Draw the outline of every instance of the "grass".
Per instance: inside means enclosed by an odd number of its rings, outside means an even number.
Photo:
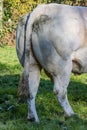
[[[84,74],[80,76],[74,76],[72,73],[71,77],[71,81],[68,88],[68,96],[70,103],[74,110],[77,114],[74,116],[70,118],[64,118],[63,112],[54,95],[53,96],[52,88],[53,90],[53,85],[50,80],[46,76],[44,73],[45,72],[42,72],[40,86],[39,85],[39,90],[37,95],[36,104],[38,114],[40,119],[40,123],[39,124],[35,124],[37,123],[27,121],[26,117],[27,117],[27,102],[21,103],[18,102],[18,98],[17,89],[20,76],[21,72],[22,72],[22,68],[20,65],[16,55],[15,48],[9,47],[3,47],[5,48],[0,48],[0,130],[87,130],[87,74]]]

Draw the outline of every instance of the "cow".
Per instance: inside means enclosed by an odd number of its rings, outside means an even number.
[[[28,103],[28,117],[26,117],[30,120],[33,120],[39,123],[39,119],[36,111],[35,102],[36,95],[37,93],[40,80],[40,75],[42,68],[44,69],[46,73],[52,80],[54,84],[53,91],[53,92],[56,96],[64,112],[67,117],[74,115],[74,112],[72,108],[69,103],[67,95],[67,89],[70,79],[71,72],[78,74],[86,73],[87,71],[87,60],[86,62],[87,56],[87,8],[85,7],[73,6],[57,4],[52,3],[50,4],[43,4],[39,5],[30,13],[22,17],[19,22],[17,27],[16,40],[16,47],[18,58],[20,62],[24,69],[19,83],[19,96],[22,97],[26,96]]]

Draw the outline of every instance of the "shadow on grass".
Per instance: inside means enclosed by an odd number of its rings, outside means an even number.
[[[2,89],[12,87],[13,88],[18,86],[18,84],[20,76],[17,74],[15,75],[8,75],[0,76],[0,89]]]
[[[68,87],[68,94],[73,95],[73,99],[75,97],[78,101],[78,96],[80,98],[81,97],[80,101],[81,100],[83,100],[87,99],[87,84],[79,83],[81,82],[71,81]],[[21,76],[17,74],[15,75],[8,75],[0,76],[0,90],[3,89],[3,92],[5,92],[4,89],[7,90],[5,89],[11,88],[12,91],[13,88],[17,89],[20,77]],[[47,93],[48,94],[50,94],[50,91],[52,94],[53,88],[53,84],[50,80],[46,79],[48,80],[42,79],[40,81],[39,89],[38,93],[43,95]],[[0,91],[0,94],[1,94],[2,91]]]
[[[81,126],[86,126],[83,128],[87,127],[87,120],[83,119],[82,118],[77,116],[78,117],[74,117],[67,119],[67,120],[62,117],[64,116],[63,114],[60,109],[61,109],[60,106],[58,106],[56,101],[54,97],[53,96],[53,82],[52,84],[50,80],[46,80],[42,79],[41,80],[37,96],[36,104],[37,106],[37,110],[42,121],[41,122],[40,126],[43,125],[47,127],[47,124],[51,127],[53,128],[54,125],[56,125],[58,130],[58,127],[62,127],[67,129],[74,130],[69,127],[73,126],[74,128],[73,124],[74,122],[74,125],[77,125],[78,120],[79,121],[78,128],[80,123]],[[0,76],[0,122],[4,123],[5,122],[6,124],[7,120],[13,121],[11,120],[18,120],[16,119],[24,120],[26,120],[22,122],[25,123],[26,123],[27,109],[27,103],[21,103],[21,105],[18,101],[18,97],[17,92],[18,84],[20,77],[19,75],[3,75],[5,76]],[[68,88],[68,96],[72,102],[85,101],[86,103],[87,95],[87,85],[79,82],[71,81]],[[40,130],[39,125],[38,128]],[[56,128],[54,129],[56,130]],[[35,126],[36,128],[36,125]]]

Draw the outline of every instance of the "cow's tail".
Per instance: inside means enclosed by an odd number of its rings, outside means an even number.
[[[18,58],[20,62],[24,68],[24,70],[20,79],[18,89],[19,101],[22,101],[29,97],[29,89],[28,84],[29,86],[28,82],[29,72],[28,74],[29,70],[29,60],[30,50],[31,52],[30,48],[30,44],[31,44],[29,40],[29,43],[27,43],[27,38],[26,40],[27,36],[27,25],[30,23],[28,23],[30,16],[30,12],[29,14],[21,18],[17,27],[16,40],[16,47]],[[26,44],[28,44],[28,48],[27,48]],[[28,59],[28,60],[26,59],[27,57]],[[25,64],[28,63],[27,65]],[[23,22],[24,20],[24,24]]]

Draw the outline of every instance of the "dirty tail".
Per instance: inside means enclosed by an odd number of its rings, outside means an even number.
[[[23,22],[25,19],[25,17],[22,17],[24,18],[20,21],[19,22],[19,26],[16,28],[20,27],[21,28],[17,29],[18,33],[17,34],[16,47],[18,58],[21,64],[24,68],[22,75],[20,79],[18,89],[19,101],[22,101],[29,97],[29,60],[30,56],[29,58],[30,52],[30,45],[31,43],[29,39],[28,41],[27,34],[27,25],[29,24],[28,22],[30,17],[30,13],[26,16],[26,20],[24,24]],[[22,36],[22,40],[21,38]]]

